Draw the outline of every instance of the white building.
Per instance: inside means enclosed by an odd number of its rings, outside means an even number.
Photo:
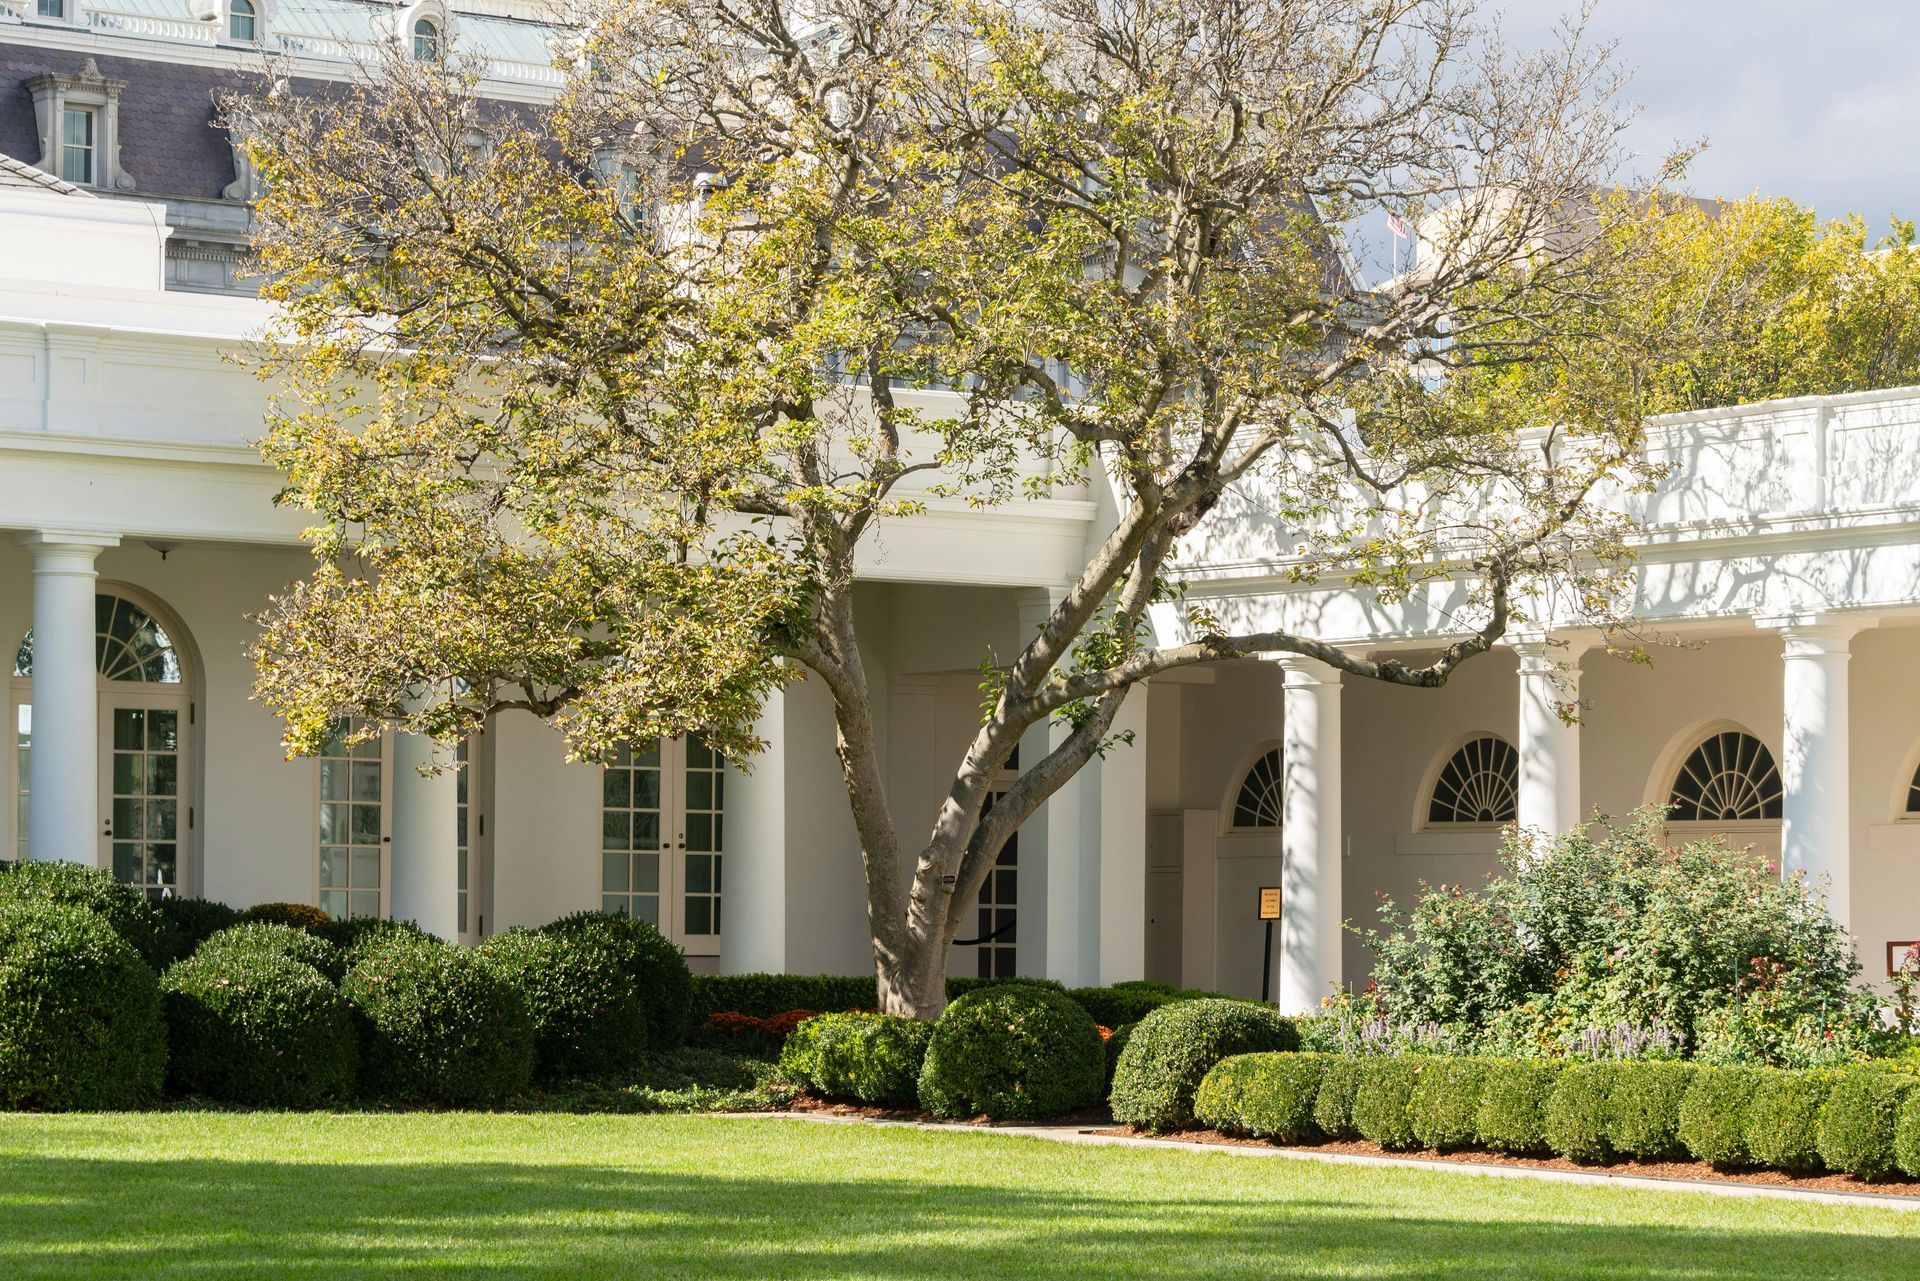
[[[463,940],[601,905],[653,916],[702,969],[858,972],[870,967],[857,846],[831,750],[831,709],[818,681],[793,686],[764,711],[768,752],[745,777],[684,742],[660,745],[609,769],[566,763],[557,734],[527,716],[505,715],[472,745],[467,770],[422,777],[420,743],[393,740],[354,759],[284,760],[276,721],[250,698],[249,613],[309,567],[298,515],[272,506],[279,479],[256,455],[267,391],[233,358],[268,317],[237,281],[251,179],[211,124],[211,95],[264,47],[296,53],[316,79],[345,73],[337,54],[384,31],[480,45],[497,59],[493,92],[531,102],[552,89],[542,28],[504,15],[336,1],[0,0],[0,153],[0,294],[0,530],[0,640],[21,645],[11,685],[0,854],[91,859],[149,890],[401,916]],[[985,891],[977,945],[954,948],[953,973],[1041,973],[1075,984],[1147,977],[1253,995],[1262,989],[1258,889],[1280,886],[1286,914],[1275,964],[1282,1002],[1300,1008],[1367,967],[1340,920],[1368,921],[1378,894],[1408,900],[1421,880],[1473,883],[1490,870],[1503,822],[1563,830],[1590,814],[1678,800],[1674,833],[1717,833],[1823,877],[1876,977],[1891,943],[1920,938],[1920,390],[1905,389],[1692,414],[1656,423],[1647,446],[1675,469],[1657,493],[1628,500],[1646,532],[1636,572],[1638,613],[1669,639],[1650,668],[1607,659],[1578,634],[1519,637],[1432,692],[1341,679],[1310,661],[1224,663],[1154,680],[1121,713],[1135,734],[1036,814]],[[904,820],[930,814],[975,719],[981,657],[1012,654],[1113,511],[1093,489],[983,512],[948,504],[890,528],[869,553],[863,603],[876,645],[890,788]],[[1390,610],[1357,593],[1290,584],[1280,534],[1250,498],[1231,496],[1183,563],[1194,596],[1232,624],[1293,627],[1361,651],[1431,647],[1449,634],[1447,588]],[[1576,656],[1585,723],[1561,724],[1549,668]]]

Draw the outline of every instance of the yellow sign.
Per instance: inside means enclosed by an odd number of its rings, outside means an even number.
[[[1259,919],[1265,921],[1277,920],[1281,918],[1281,889],[1277,887],[1260,887],[1259,892]]]

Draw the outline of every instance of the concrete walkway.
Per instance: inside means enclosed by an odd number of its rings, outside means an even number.
[[[1261,1158],[1446,1172],[1472,1176],[1614,1186],[1665,1192],[1698,1192],[1712,1195],[1920,1211],[1920,1196],[1795,1188],[1733,1181],[1669,1178],[1594,1170],[1571,1170],[1330,1152],[1304,1148],[1200,1143],[1178,1139],[1099,1134],[1085,1126],[1007,1123],[993,1125],[882,1119],[811,1112],[730,1113],[734,1116],[798,1120],[815,1123],[905,1128],[953,1133],[1007,1135],[1080,1145],[1155,1148]]]

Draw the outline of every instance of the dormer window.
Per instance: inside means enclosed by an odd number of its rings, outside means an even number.
[[[442,39],[439,25],[430,18],[422,17],[414,22],[412,30],[412,49],[415,60],[426,62],[440,62],[442,55]]]
[[[65,21],[67,17],[67,0],[36,0],[35,13],[40,18]]]
[[[98,115],[94,110],[66,106],[62,112],[60,176],[64,181],[83,186],[97,185]]]
[[[227,11],[227,31],[229,39],[236,42],[251,43],[255,41],[257,30],[257,13],[253,0],[229,0]]]

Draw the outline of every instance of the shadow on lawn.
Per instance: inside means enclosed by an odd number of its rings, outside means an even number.
[[[1658,1277],[1913,1276],[1920,1259],[1915,1240],[1794,1228],[1801,1208],[1782,1204],[1736,1229],[1650,1224],[1658,1208],[1613,1201],[1603,1209],[1522,1205],[1526,1187],[1444,1187],[1430,1198],[1382,1188],[1380,1201],[1358,1197],[1364,1185],[1316,1189],[1312,1199],[1285,1195],[1250,1166],[1227,1181],[1233,1195],[1207,1197],[1200,1186],[1167,1188],[1165,1200],[940,1182],[835,1177],[825,1169],[811,1182],[757,1177],[746,1167],[694,1175],[602,1167],[498,1163],[325,1165],[209,1160],[142,1162],[13,1155],[0,1164],[0,1277],[395,1277],[427,1272],[504,1281],[552,1277],[1005,1277],[1067,1275],[1084,1278],[1339,1276],[1356,1277]],[[1476,1220],[1438,1218],[1450,1194],[1489,1213]],[[1392,1208],[1426,1199],[1428,1217],[1395,1216]]]

